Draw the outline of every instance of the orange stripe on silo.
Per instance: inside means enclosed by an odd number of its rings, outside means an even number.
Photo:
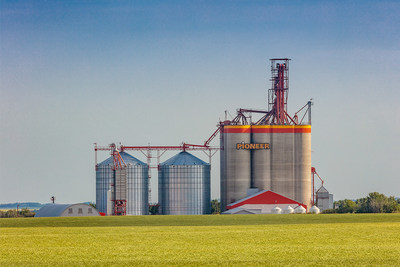
[[[223,133],[250,133],[251,131],[251,126],[249,125],[236,125],[234,126],[225,126],[223,131],[225,132]]]
[[[252,133],[311,133],[311,126],[300,126],[296,125],[290,126],[271,126],[267,125],[269,126],[253,126],[252,129]]]
[[[249,132],[256,133],[311,133],[311,126],[309,125],[252,125],[254,126],[246,125],[237,125],[233,126],[232,125],[228,126],[224,126],[224,132],[227,133],[251,133]]]

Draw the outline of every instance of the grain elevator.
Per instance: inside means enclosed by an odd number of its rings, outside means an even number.
[[[290,59],[286,58],[271,59],[271,88],[268,93],[268,110],[239,109],[234,120],[221,122],[220,138],[221,154],[221,207],[224,211],[227,205],[244,198],[251,192],[255,192],[263,190],[270,190],[311,207],[312,200],[311,195],[311,118],[310,114],[311,102],[306,105],[308,109],[308,121],[304,122],[305,114],[301,119],[295,114],[292,118],[287,111],[287,104],[289,84],[289,63]],[[260,114],[261,118],[253,122],[251,114]]]
[[[311,100],[292,116],[288,113],[289,71],[289,58],[275,58],[271,60],[271,86],[268,90],[267,110],[239,108],[235,117],[229,120],[220,121],[216,130],[203,144],[182,143],[178,146],[128,146],[111,144],[107,146],[98,146],[95,142],[96,180],[96,202],[101,213],[117,215],[140,215],[147,214],[147,209],[151,200],[151,168],[158,168],[158,202],[152,205],[158,205],[160,214],[209,214],[211,203],[211,157],[220,151],[220,189],[221,211],[240,207],[238,203],[255,207],[265,213],[273,212],[273,207],[290,203],[308,211],[315,204],[314,173],[322,180],[311,165]],[[110,151],[112,157],[97,165],[97,154],[99,150]],[[147,164],[127,154],[127,150],[140,152],[146,157]],[[166,151],[179,151],[181,152],[163,163],[159,160]],[[203,152],[209,157],[209,164],[191,154],[187,151]],[[219,135],[220,139],[219,146],[210,146],[211,142]],[[151,159],[157,159],[157,165],[151,164]],[[319,200],[324,199],[320,191]]]

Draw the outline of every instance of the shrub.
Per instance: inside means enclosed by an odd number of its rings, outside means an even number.
[[[321,212],[323,214],[332,214],[336,213],[336,209],[327,209]]]
[[[211,201],[211,213],[214,214],[220,214],[221,210],[220,206],[220,202],[216,199],[215,199]]]

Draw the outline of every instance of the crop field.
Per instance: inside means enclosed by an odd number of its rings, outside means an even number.
[[[261,266],[291,265],[304,266],[364,266],[373,265],[400,266],[400,214],[293,214],[289,215],[215,215],[193,216],[147,216],[64,218],[28,218],[0,219],[0,266],[31,265],[45,265],[49,266],[60,265],[107,265],[124,266],[162,265]]]

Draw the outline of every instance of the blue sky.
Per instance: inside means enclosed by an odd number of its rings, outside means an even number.
[[[373,191],[400,196],[399,166],[400,132],[400,65],[400,4],[396,1],[192,1],[40,1],[1,1],[0,5],[0,202],[31,201],[47,202],[52,194],[61,202],[69,203],[95,200],[95,181],[93,143],[106,144],[119,141],[126,145],[177,145],[183,142],[200,143],[207,139],[226,109],[234,116],[236,108],[266,108],[266,97],[269,86],[269,57],[288,57],[292,59],[290,69],[289,113],[293,113],[310,99],[314,98],[312,139],[313,165],[326,181],[325,186],[337,199],[362,197]],[[219,156],[213,158],[212,177],[212,198],[219,196]],[[108,157],[106,153],[99,155],[102,160]],[[143,161],[141,154],[131,153]],[[153,201],[157,190],[153,188]],[[201,153],[194,154],[205,159]]]

